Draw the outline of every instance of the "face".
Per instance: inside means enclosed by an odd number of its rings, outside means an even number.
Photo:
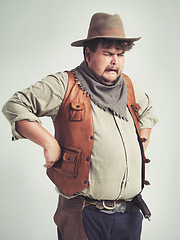
[[[85,51],[85,55],[88,66],[91,72],[95,75],[99,82],[106,85],[112,85],[116,83],[119,77],[122,72],[124,64],[124,53],[121,49],[117,49],[114,47],[108,48],[108,49],[99,44],[97,48],[96,52],[93,52],[87,47]]]

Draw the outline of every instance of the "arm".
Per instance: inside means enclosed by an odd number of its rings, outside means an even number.
[[[142,132],[144,133],[145,130],[142,129],[149,129],[148,131],[154,127],[158,121],[158,119],[154,112],[151,100],[149,97],[135,81],[132,81],[133,83],[134,90],[136,101],[140,106],[142,108],[139,110],[140,124],[140,129],[144,130]]]
[[[2,108],[3,113],[10,123],[12,128],[13,140],[16,140],[24,137],[41,146],[44,150],[44,154],[46,162],[44,166],[48,168],[52,166],[60,157],[61,153],[61,149],[58,143],[54,137],[46,130],[41,126],[41,122],[39,118],[43,116],[47,116],[55,119],[59,110],[60,105],[63,100],[66,90],[68,82],[68,77],[67,73],[59,73],[55,75],[50,75],[42,80],[36,83],[28,88],[21,91],[16,92],[11,98]]]
[[[55,75],[50,75],[40,81],[39,81],[27,88],[23,90],[17,92],[3,105],[2,111],[5,116],[11,125],[12,132],[13,138],[11,139],[15,140],[23,138],[23,136],[19,134],[15,127],[15,122],[23,120],[27,120],[31,122],[37,122],[41,123],[40,118],[44,116],[49,117],[54,121],[56,117],[64,97],[68,83],[68,73],[59,73]]]
[[[145,151],[148,145],[150,137],[151,129],[152,128],[144,128],[140,130],[140,136],[141,138],[145,138],[146,140],[146,141],[142,143],[144,148],[144,152]]]
[[[11,124],[12,129],[13,141],[24,137],[43,147],[46,161],[45,167],[49,168],[58,160],[61,154],[61,150],[59,145],[53,136],[41,126],[41,122],[39,118],[43,116],[47,116],[55,119],[62,101],[64,97],[68,82],[68,77],[67,73],[58,73],[57,75],[53,75],[49,76],[26,89],[16,92],[11,98],[3,107],[2,111],[5,116]]]
[[[144,93],[144,92],[139,86],[136,82],[133,81],[134,90],[136,99],[136,102],[140,105],[141,109],[139,110],[140,124],[140,137],[143,138],[147,139],[146,141],[142,143],[145,151],[148,145],[150,137],[151,130],[155,125],[158,121],[157,117],[156,116],[153,111],[153,107],[150,99],[148,95]]]
[[[58,143],[54,137],[45,129],[37,122],[32,122],[25,120],[21,120],[23,121],[17,121],[15,125],[16,126],[16,130],[22,135],[28,139],[42,147],[44,150],[44,154],[46,162],[46,163],[44,166],[44,167],[49,168],[57,161],[59,160],[61,153],[61,149]]]

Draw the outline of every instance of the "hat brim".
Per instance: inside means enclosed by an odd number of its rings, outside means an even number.
[[[102,38],[112,39],[117,40],[130,42],[139,41],[137,40],[141,39],[141,37],[131,38],[125,38],[114,36],[95,36],[97,37],[88,38],[72,42],[71,45],[71,46],[76,47],[83,47],[85,42],[93,39]]]

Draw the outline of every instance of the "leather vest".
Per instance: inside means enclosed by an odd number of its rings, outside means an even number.
[[[47,174],[54,184],[67,195],[70,196],[88,187],[89,170],[94,139],[94,134],[92,113],[90,99],[78,85],[72,72],[68,72],[69,78],[68,87],[63,101],[54,124],[55,130],[55,137],[60,145],[62,150],[62,152],[60,160],[54,164],[51,168],[47,169]],[[141,151],[142,159],[142,189],[144,184],[149,185],[149,182],[144,180],[145,172],[145,163],[149,161],[145,157],[141,139],[140,138],[139,116],[138,113],[140,106],[135,101],[135,97],[132,83],[128,76],[124,75],[127,87],[127,105],[135,124],[136,130]]]

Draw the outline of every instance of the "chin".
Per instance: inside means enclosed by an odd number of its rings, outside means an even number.
[[[107,86],[115,85],[117,82],[119,78],[118,78],[114,80],[103,79],[99,79],[99,82],[103,84],[104,85],[109,85]]]

